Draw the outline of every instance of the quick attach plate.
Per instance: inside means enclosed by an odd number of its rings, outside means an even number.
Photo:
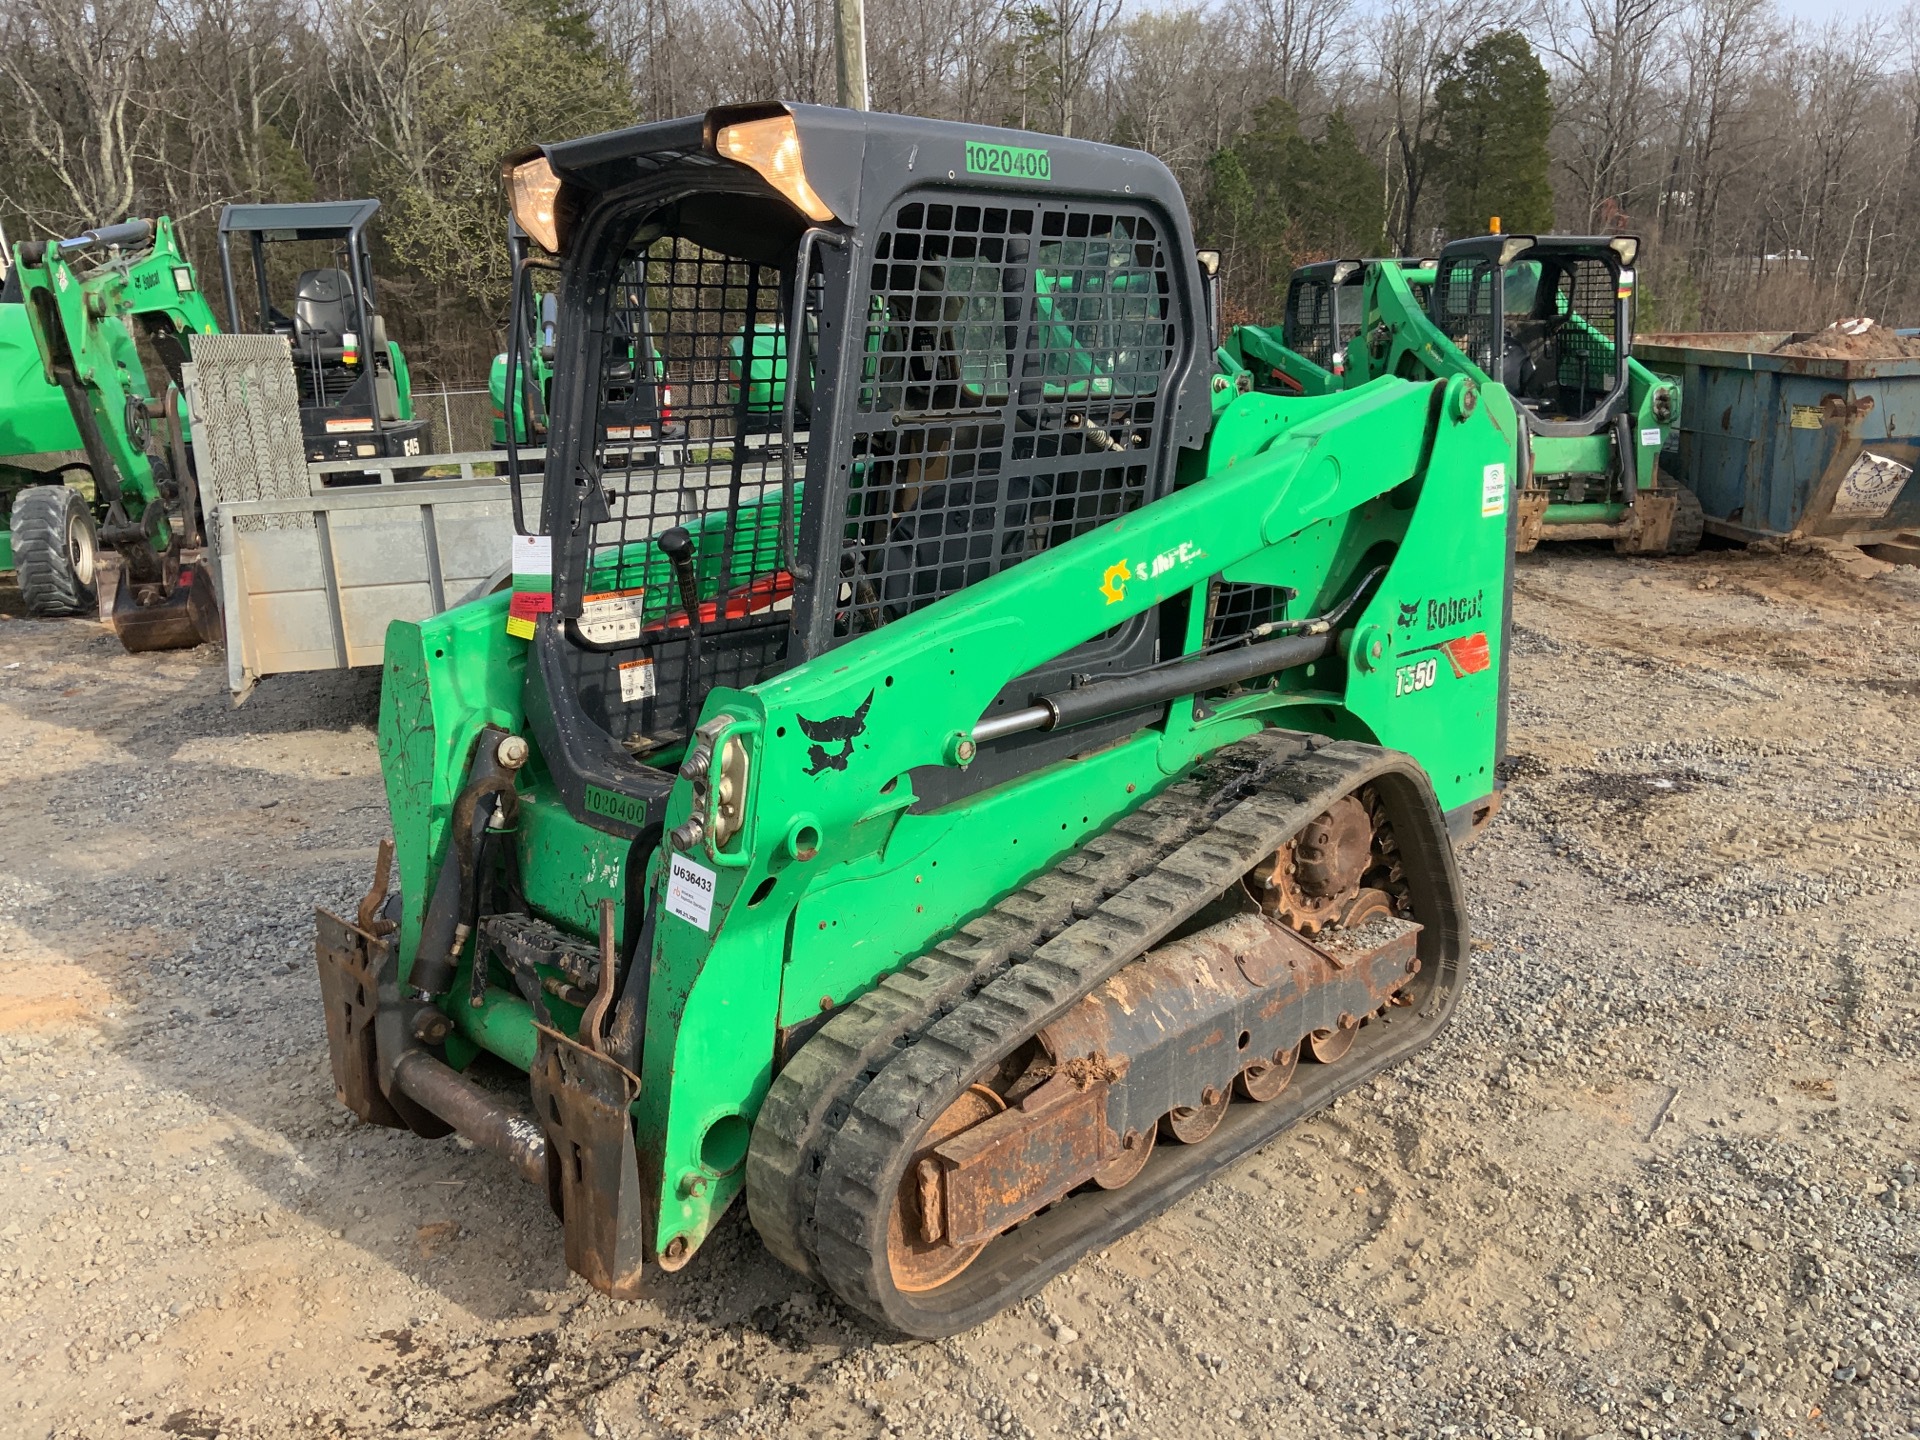
[[[378,1076],[375,1031],[380,971],[391,958],[391,942],[368,935],[324,909],[316,911],[316,957],[337,1100],[364,1122],[395,1128],[410,1128],[382,1089]]]
[[[648,1233],[630,1105],[639,1092],[639,1081],[616,1063],[541,1025],[539,1047],[529,1076],[536,1114],[547,1135],[549,1198],[563,1223],[565,1255],[569,1268],[615,1299],[633,1299],[639,1295]]]

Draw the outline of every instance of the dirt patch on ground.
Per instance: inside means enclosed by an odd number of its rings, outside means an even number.
[[[226,706],[218,654],[125,657],[97,625],[0,621],[0,820],[0,1349],[0,1436],[281,1437],[1006,1436],[1897,1437],[1920,1423],[1920,771],[1920,572],[1855,570],[1814,552],[1630,561],[1593,548],[1548,546],[1520,564],[1506,806],[1466,856],[1476,967],[1451,1026],[1431,1049],[1299,1127],[987,1326],[937,1345],[881,1338],[769,1258],[737,1211],[690,1267],[615,1305],[569,1276],[546,1202],[485,1152],[351,1124],[333,1101],[311,954],[311,907],[351,905],[386,826],[365,676],[268,681],[242,710]]]

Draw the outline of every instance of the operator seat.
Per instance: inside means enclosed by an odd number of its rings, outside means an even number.
[[[345,333],[356,328],[351,281],[346,271],[336,268],[307,270],[299,276],[295,289],[295,337],[298,344],[311,349],[336,349],[343,346]]]

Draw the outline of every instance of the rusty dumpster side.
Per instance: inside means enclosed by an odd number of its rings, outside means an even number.
[[[1676,475],[1702,501],[1708,532],[1739,540],[1799,535],[1841,538],[1858,544],[1880,543],[1920,529],[1920,389],[1920,359],[1875,360],[1811,358],[1770,353],[1788,337],[1783,331],[1651,335],[1636,341],[1634,356],[1651,369],[1680,379],[1684,395]]]

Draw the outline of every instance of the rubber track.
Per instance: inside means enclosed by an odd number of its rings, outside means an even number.
[[[1682,556],[1696,553],[1704,537],[1704,508],[1694,492],[1684,486],[1675,486],[1678,493],[1675,513],[1665,554],[1673,556]]]
[[[17,494],[11,510],[10,523],[17,578],[26,610],[36,617],[50,618],[93,615],[99,608],[93,587],[79,585],[67,552],[67,507],[84,504],[84,498],[64,484],[31,485]]]
[[[1149,872],[1305,747],[1301,737],[1269,732],[1219,751],[1193,773],[1163,791],[966,924],[842,1009],[798,1050],[775,1080],[757,1118],[747,1163],[746,1190],[750,1218],[770,1251],[790,1267],[819,1280],[812,1234],[818,1179],[827,1147],[861,1093],[913,1033],[946,1014],[1139,877]]]
[[[830,1136],[815,1199],[813,1246],[816,1270],[845,1301],[887,1327],[925,1336],[963,1329],[1033,1290],[1085,1250],[1084,1244],[1027,1256],[1002,1280],[989,1255],[941,1292],[921,1297],[900,1297],[888,1279],[885,1237],[898,1180],[918,1138],[955,1097],[1011,1050],[1064,1013],[1122,967],[1152,948],[1339,797],[1401,761],[1387,752],[1343,741],[1295,755],[1266,784],[1099,906],[948,1012],[927,1022],[859,1092],[843,1124]],[[1202,1145],[1186,1161],[1216,1168],[1242,1152],[1226,1148],[1209,1164]],[[1358,1065],[1352,1084],[1373,1069]],[[1142,1195],[1128,1199],[1137,1212]]]

